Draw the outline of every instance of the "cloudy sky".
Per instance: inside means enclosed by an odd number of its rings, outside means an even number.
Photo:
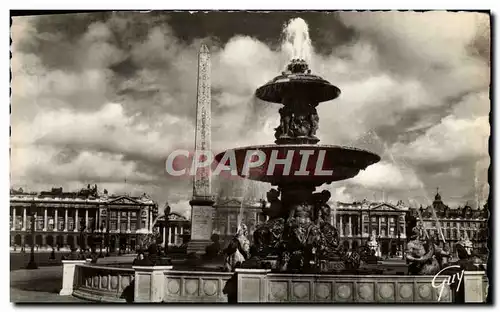
[[[169,151],[181,148],[193,149],[196,98],[197,52],[202,41],[210,47],[212,60],[212,146],[216,152],[235,147],[274,142],[273,129],[279,123],[278,106],[255,99],[254,90],[281,72],[289,59],[283,44],[283,25],[292,18],[301,17],[307,22],[312,43],[311,70],[341,88],[343,94],[337,99],[319,105],[321,143],[354,146],[381,154],[382,160],[354,178],[330,185],[335,200],[381,200],[383,196],[390,201],[402,200],[413,205],[430,204],[438,186],[445,202],[451,206],[484,203],[488,195],[487,171],[490,161],[488,153],[489,125],[490,44],[489,16],[477,13],[428,12],[424,13],[195,13],[163,13],[108,12],[102,13],[13,17],[12,29],[11,184],[34,192],[61,186],[72,192],[91,182],[113,193],[149,194],[162,205],[167,199],[175,210],[188,214],[192,188],[190,179],[167,176],[163,167]],[[223,195],[259,197],[270,186],[250,182],[238,183],[215,180],[214,192]]]

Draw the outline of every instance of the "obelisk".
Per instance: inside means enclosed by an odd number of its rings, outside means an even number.
[[[214,202],[211,192],[211,178],[210,167],[206,167],[198,168],[193,177],[193,196],[190,202],[191,208],[191,239],[188,245],[187,252],[204,253],[207,245],[211,244],[210,238],[212,233],[212,225],[214,210],[213,206]],[[206,45],[203,44],[200,49],[198,61],[197,101],[196,112],[195,152],[194,157],[203,157],[204,152],[211,152],[211,102],[210,63],[210,53]]]

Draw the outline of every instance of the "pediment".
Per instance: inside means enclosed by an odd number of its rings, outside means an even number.
[[[390,204],[384,203],[380,203],[382,204],[379,204],[369,208],[370,211],[397,211],[399,212],[403,210],[399,208]]]
[[[137,205],[141,204],[141,203],[131,198],[124,196],[114,199],[111,200],[106,203],[110,204],[124,204]]]
[[[174,221],[188,221],[185,217],[177,213],[172,213],[170,214],[169,215],[169,220]]]
[[[173,212],[169,214],[169,221],[189,221],[188,219],[178,213],[174,212]],[[163,215],[159,217],[158,216],[158,221],[163,221],[165,220],[165,216]]]

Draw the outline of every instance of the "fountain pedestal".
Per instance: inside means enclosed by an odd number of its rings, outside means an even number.
[[[249,146],[233,150],[238,174],[245,178],[269,183],[279,188],[268,194],[268,199],[271,204],[269,211],[269,221],[257,228],[254,233],[254,241],[256,252],[265,263],[270,256],[277,256],[277,271],[300,272],[313,272],[340,269],[345,262],[345,269],[356,269],[360,263],[359,254],[347,252],[339,245],[339,234],[331,223],[330,208],[327,203],[331,194],[327,191],[315,193],[316,187],[336,181],[352,178],[364,169],[380,160],[379,156],[370,152],[353,148],[330,145],[318,145],[319,139],[315,136],[319,126],[319,116],[316,108],[320,103],[337,98],[340,94],[340,89],[318,76],[312,75],[305,60],[293,59],[284,72],[256,90],[256,97],[262,100],[283,105],[279,110],[280,124],[275,130],[276,145]],[[226,159],[223,152],[214,158],[220,163]]]

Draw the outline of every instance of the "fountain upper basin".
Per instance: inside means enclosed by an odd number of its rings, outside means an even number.
[[[285,103],[285,97],[289,97],[305,101],[312,104],[331,100],[337,98],[340,94],[340,89],[318,76],[304,73],[295,73],[291,74],[286,74],[278,76],[256,90],[256,96],[265,101],[276,103]]]
[[[268,145],[241,147],[221,153],[215,156],[215,160],[220,163],[226,153],[234,152],[235,160],[235,168],[239,176],[254,180],[270,183],[274,185],[296,183],[306,183],[316,185],[352,178],[370,165],[377,163],[380,159],[379,155],[360,149],[331,145],[317,145],[286,144],[282,145]],[[231,161],[227,156],[223,164],[229,166]],[[259,151],[260,155],[251,156],[253,151]],[[287,159],[285,166],[283,159]]]

